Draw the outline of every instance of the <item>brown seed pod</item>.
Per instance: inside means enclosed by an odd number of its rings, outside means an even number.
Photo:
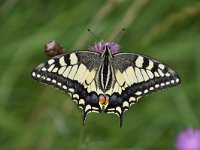
[[[57,41],[51,40],[53,41],[50,41],[45,44],[45,49],[44,47],[45,53],[48,57],[53,57],[64,53],[64,51],[63,46],[56,42]]]

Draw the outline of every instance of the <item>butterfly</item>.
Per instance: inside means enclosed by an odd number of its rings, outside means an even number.
[[[70,95],[75,103],[82,109],[83,124],[85,124],[85,120],[88,113],[93,112],[101,113],[103,111],[106,113],[113,113],[119,116],[120,122],[120,127],[122,126],[123,116],[124,112],[129,109],[131,105],[137,103],[138,99],[142,97],[156,92],[177,85],[181,83],[181,80],[179,76],[172,68],[157,60],[148,56],[132,53],[117,53],[120,47],[117,43],[100,41],[90,48],[90,51],[77,51],[64,53],[50,58],[40,64],[32,70],[31,75],[32,79],[33,79],[54,87]]]

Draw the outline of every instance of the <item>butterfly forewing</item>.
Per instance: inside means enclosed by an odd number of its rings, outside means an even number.
[[[88,113],[93,111],[97,112],[101,112],[100,106],[99,105],[98,96],[96,92],[98,88],[98,84],[97,84],[95,79],[97,71],[99,66],[100,60],[100,55],[97,53],[80,51],[82,52],[67,53],[62,55],[56,56],[40,64],[34,69],[33,70],[31,75],[33,79],[37,80],[43,83],[50,85],[63,91],[70,94],[75,102],[77,103],[79,107],[83,109],[83,121],[84,121],[87,114]]]
[[[128,109],[130,105],[135,103],[141,97],[172,86],[175,86],[180,83],[180,79],[174,70],[159,61],[149,57],[143,55],[128,53],[121,53],[113,55],[112,61],[112,66],[114,71],[115,77],[115,83],[113,86],[112,95],[111,93],[109,104],[104,112],[114,113],[122,117],[124,111]]]

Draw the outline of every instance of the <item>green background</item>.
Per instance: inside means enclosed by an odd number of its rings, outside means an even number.
[[[200,1],[194,0],[102,0],[95,1],[93,0],[62,0],[1,0],[0,3],[0,149],[5,150],[59,150],[68,149],[91,150],[113,149],[118,150],[174,149],[177,134],[181,131],[189,127],[198,128],[200,125],[200,97]],[[92,113],[88,115],[85,126],[83,128],[81,117],[81,111],[70,98],[69,96],[57,90],[34,81],[30,77],[31,70],[38,64],[47,58],[43,51],[45,43],[49,40],[55,40],[62,44],[67,51],[81,49],[88,49],[95,41],[94,37],[85,29],[90,28],[99,38],[107,41],[112,40],[119,31],[125,26],[126,30],[117,40],[121,46],[121,52],[126,52],[141,53],[163,61],[178,72],[182,80],[181,85],[140,99],[139,103],[132,106],[124,115],[123,127],[119,129],[119,121],[116,115],[100,113],[100,114]]]

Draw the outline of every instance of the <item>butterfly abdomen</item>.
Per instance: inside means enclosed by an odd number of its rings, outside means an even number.
[[[110,64],[111,60],[111,55],[110,55],[108,50],[106,50],[102,56],[101,59],[102,57],[102,63],[99,69],[99,79],[98,77],[100,85],[100,86],[104,92],[110,89],[112,85],[111,86],[112,82],[112,77],[113,73],[111,63]]]

